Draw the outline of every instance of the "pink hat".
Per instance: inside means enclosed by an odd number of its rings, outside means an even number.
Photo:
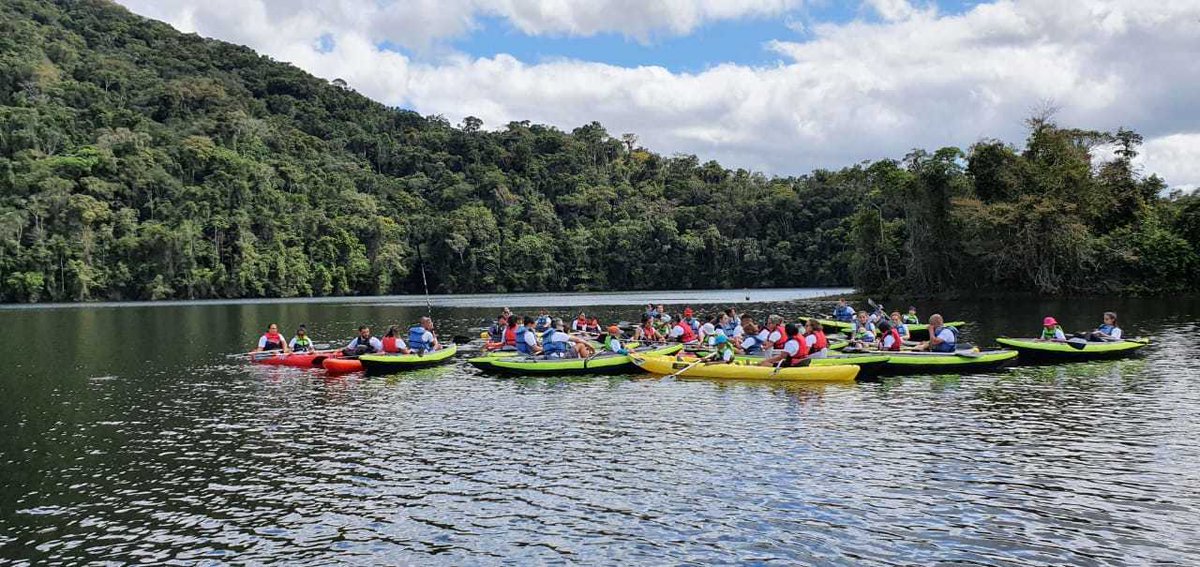
[[[1044,318],[1043,323],[1044,326],[1054,326],[1058,324],[1055,318],[1049,316]]]

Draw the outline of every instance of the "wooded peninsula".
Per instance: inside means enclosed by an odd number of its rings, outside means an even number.
[[[948,147],[794,177],[773,177],[683,155],[662,156],[638,145],[635,134],[612,135],[595,122],[567,132],[522,120],[489,130],[471,116],[459,124],[374,102],[339,80],[326,81],[237,45],[187,35],[102,0],[67,1],[9,0],[0,5],[0,301],[13,302],[321,296],[421,293],[424,273],[432,293],[618,290],[852,285],[862,290],[931,295],[1025,291],[1044,294],[1163,293],[1194,290],[1200,275],[1200,197],[1168,192],[1164,181],[1133,166],[1142,137],[1129,129],[1108,132],[1060,126],[1049,112],[1030,118],[1024,148],[984,139],[965,149]]]

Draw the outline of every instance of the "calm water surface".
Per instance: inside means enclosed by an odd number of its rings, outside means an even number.
[[[959,302],[917,305],[972,322],[966,338],[982,345],[997,335],[1030,335],[1048,313],[1073,330],[1091,326],[1105,308],[1120,311],[1126,334],[1152,335],[1158,340],[1141,359],[1014,368],[992,374],[906,377],[851,385],[799,385],[665,380],[641,376],[518,379],[486,377],[461,363],[384,378],[328,378],[316,371],[242,366],[223,355],[247,349],[266,322],[307,323],[319,339],[349,339],[358,323],[406,323],[425,313],[424,298],[369,300],[0,310],[0,337],[11,355],[0,378],[0,562],[55,564],[98,562],[306,564],[675,563],[769,562],[840,564],[1197,564],[1200,560],[1199,301],[1113,300]],[[466,334],[503,305],[592,306],[606,321],[635,319],[646,295],[436,299],[432,312],[446,334]],[[653,295],[708,306],[737,300],[748,313],[794,315],[828,311],[828,303],[786,302],[801,291]]]

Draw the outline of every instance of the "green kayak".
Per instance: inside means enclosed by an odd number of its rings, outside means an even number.
[[[932,373],[950,373],[984,371],[1002,367],[1018,355],[1017,351],[1011,350],[1000,349],[983,351],[969,350],[962,350],[952,354],[947,353],[910,351],[879,353],[888,355],[888,362],[884,370],[888,374]]]
[[[1150,343],[1149,339],[1141,338],[1117,341],[1087,341],[1083,339],[1073,339],[1067,342],[1048,341],[1030,338],[1002,338],[997,339],[997,343],[1017,349],[1023,359],[1044,360],[1087,360],[1120,358],[1133,354]]]
[[[636,372],[638,368],[631,361],[629,356],[605,352],[585,359],[577,358],[546,358],[538,356],[534,357],[524,355],[510,356],[486,356],[469,359],[468,363],[484,371],[525,375],[609,374],[618,374]],[[680,344],[663,346],[650,346],[634,349],[634,352],[658,355],[673,355],[684,347]]]
[[[449,361],[457,354],[458,346],[453,344],[436,351],[419,354],[368,354],[359,356],[358,359],[367,374],[388,374],[412,369],[439,365]]]

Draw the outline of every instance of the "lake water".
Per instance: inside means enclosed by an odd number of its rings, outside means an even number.
[[[1200,300],[1020,300],[918,303],[923,316],[936,311],[970,322],[965,339],[985,345],[998,335],[1026,336],[1038,331],[1041,317],[1054,314],[1070,331],[1092,328],[1103,310],[1118,310],[1126,335],[1151,335],[1157,340],[1139,359],[1012,368],[991,374],[905,377],[846,385],[739,383],[630,376],[517,379],[482,375],[462,362],[383,378],[328,378],[318,371],[246,366],[224,356],[248,349],[266,323],[308,324],[317,339],[349,339],[358,324],[407,324],[427,310],[423,298],[0,309],[0,336],[10,355],[0,379],[0,562],[79,564],[84,562],[358,564],[698,563],[921,564],[952,562],[999,565],[1200,563],[1200,369]],[[604,321],[635,320],[647,299],[707,309],[734,302],[753,315],[829,312],[829,302],[789,301],[814,290],[430,298],[443,335],[467,334],[501,307],[568,306],[555,312],[595,311]]]

